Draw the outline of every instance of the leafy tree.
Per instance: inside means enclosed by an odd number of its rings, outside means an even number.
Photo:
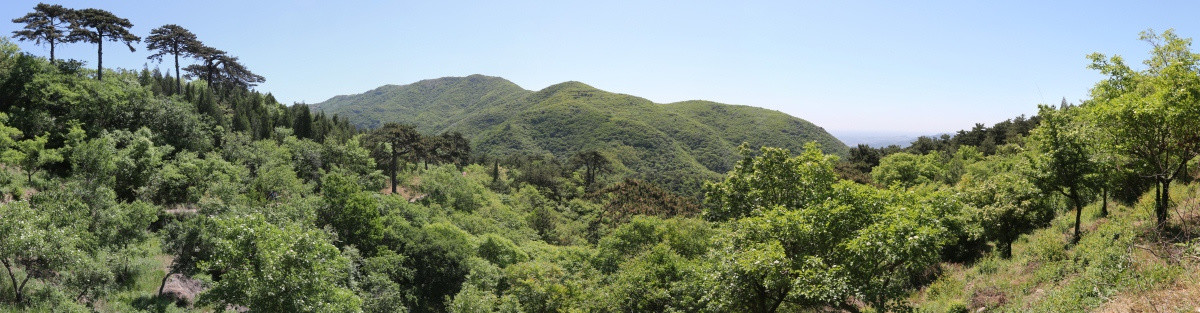
[[[359,295],[364,299],[364,311],[381,313],[390,312],[410,312],[407,306],[417,302],[415,286],[411,283],[416,271],[406,266],[412,262],[410,258],[389,249],[382,249],[374,256],[360,261]],[[348,248],[346,251],[355,251]]]
[[[705,184],[706,195],[705,200],[707,207],[704,213],[704,218],[711,221],[723,221],[759,215],[778,206],[793,208],[806,207],[828,198],[837,177],[832,165],[834,157],[823,154],[816,144],[810,143],[800,155],[793,157],[789,151],[777,148],[763,147],[758,157],[752,156],[748,145],[744,144],[740,148],[744,157],[727,176],[723,182]]]
[[[465,261],[476,253],[471,243],[471,235],[450,223],[433,223],[422,226],[415,237],[408,240],[404,247],[404,254],[409,259],[408,268],[413,269],[412,280],[405,282],[414,288],[416,299],[412,306],[415,312],[439,312],[444,310],[446,297],[456,294],[460,289],[468,272]]]
[[[1101,204],[1100,217],[1107,217],[1109,213],[1108,207],[1110,195],[1131,177],[1136,176],[1129,156],[1123,154],[1113,146],[1114,140],[1107,136],[1107,132],[1099,131],[1094,123],[1089,125],[1080,125],[1087,128],[1085,132],[1090,134],[1089,138],[1090,146],[1093,150],[1093,161],[1097,167],[1096,172],[1096,187],[1100,190]],[[1139,189],[1138,196],[1144,191]]]
[[[8,125],[9,118],[7,114],[0,112],[0,162],[8,164],[18,164],[23,157],[19,151],[15,150],[19,141],[17,141],[23,133],[18,129]]]
[[[1200,56],[1190,50],[1191,40],[1178,37],[1172,29],[1156,35],[1151,29],[1140,33],[1140,38],[1152,45],[1151,57],[1143,62],[1147,68],[1141,71],[1130,68],[1120,56],[1107,57],[1097,52],[1088,56],[1092,63],[1089,67],[1099,71],[1107,77],[1092,89],[1092,103],[1089,107],[1098,125],[1111,134],[1117,148],[1140,162],[1143,175],[1153,177],[1156,183],[1155,214],[1159,226],[1165,226],[1169,213],[1168,208],[1170,201],[1169,184],[1178,177],[1186,163],[1200,153],[1200,101],[1195,101],[1200,95],[1200,73],[1197,68]]]
[[[289,152],[285,147],[277,146],[274,141],[262,140],[253,143],[251,152],[256,154],[253,159],[246,160],[253,176],[249,183],[249,194],[253,200],[263,203],[274,202],[278,200],[299,198],[312,190],[311,186],[305,186],[304,182],[298,177]]]
[[[966,214],[971,224],[979,226],[978,233],[985,240],[993,241],[1001,256],[1005,258],[1010,257],[1012,243],[1021,235],[1046,225],[1054,216],[1053,202],[1049,194],[1041,189],[1034,183],[1032,171],[1028,158],[1014,153],[1000,153],[969,165],[955,189],[959,192],[960,198],[968,207]],[[962,234],[969,237],[975,234]]]
[[[247,169],[239,165],[227,161],[218,154],[214,152],[205,155],[201,158],[191,151],[185,151],[175,155],[174,159],[166,162],[149,178],[145,190],[140,191],[140,198],[161,205],[199,202],[205,196],[222,199],[227,202],[233,199],[234,194],[243,192],[244,178],[249,175]]]
[[[378,202],[369,193],[362,191],[355,178],[344,175],[333,173],[323,177],[322,191],[326,202],[318,211],[319,222],[327,224],[337,232],[339,240],[347,245],[353,245],[364,251],[373,253],[382,236],[383,229]]]
[[[657,245],[664,245],[674,253],[689,258],[703,257],[712,247],[712,240],[716,233],[711,224],[697,219],[678,218],[666,219],[650,216],[638,216],[633,218],[627,223],[615,228],[611,233],[600,239],[597,245],[597,254],[594,260],[598,269],[607,273],[620,271],[619,264],[630,257],[649,251]]]
[[[948,184],[952,185],[958,183],[968,167],[972,164],[984,159],[984,154],[975,147],[965,146],[959,146],[950,158],[944,162],[942,166],[945,170],[943,181]],[[1002,146],[996,149],[998,153],[1004,150],[1006,146]]]
[[[421,138],[420,134],[411,126],[392,123],[388,123],[382,127],[371,132],[367,139],[373,149],[373,156],[378,160],[387,160],[385,169],[390,177],[391,191],[394,195],[397,191],[397,175],[401,158],[407,155],[410,156],[417,151],[417,146],[420,142]]]
[[[446,207],[468,212],[475,211],[486,204],[484,197],[486,188],[481,182],[465,177],[455,166],[441,165],[423,173],[419,190],[427,195],[426,200],[441,204]]]
[[[126,248],[133,244],[141,242],[147,239],[149,226],[158,220],[159,208],[146,202],[136,201],[132,202],[119,203],[110,207],[102,213],[98,220],[93,223],[97,224],[95,233],[101,244],[111,246]]]
[[[61,283],[60,287],[66,287],[79,292],[74,298],[75,301],[86,303],[92,306],[112,287],[117,283],[117,276],[109,261],[113,256],[108,253],[98,253],[100,254],[82,256],[69,268],[60,275]]]
[[[718,311],[775,312],[786,304],[795,308],[832,307],[857,312],[856,299],[880,311],[897,308],[916,278],[940,260],[939,249],[949,241],[947,216],[958,214],[959,207],[944,196],[897,190],[881,190],[845,181],[836,183],[832,169],[833,158],[824,156],[814,145],[809,145],[801,155],[793,157],[778,149],[765,148],[759,157],[748,157],[722,182],[708,185],[710,204],[706,218],[732,216],[733,232],[720,238],[720,247],[711,252],[712,268],[703,270],[714,274],[707,276],[709,309]]]
[[[872,178],[876,183],[886,186],[896,184],[906,188],[918,185],[945,182],[947,174],[940,156],[936,152],[923,155],[916,155],[905,152],[900,152],[883,157],[878,165],[871,172]]]
[[[93,221],[94,225],[92,232],[101,247],[107,247],[116,254],[109,263],[116,263],[113,270],[119,274],[114,277],[114,282],[129,282],[133,277],[130,268],[131,258],[142,254],[145,252],[135,247],[150,237],[148,232],[150,225],[158,220],[159,208],[146,202],[136,201],[135,202],[117,203],[101,210]],[[84,288],[83,292],[88,292],[89,288]],[[90,290],[94,292],[99,290]]]
[[[354,174],[364,189],[376,191],[383,188],[384,180],[382,173],[376,169],[376,161],[371,156],[372,151],[362,145],[365,135],[357,135],[343,142],[328,139],[323,143],[322,155],[324,170],[329,171],[341,169]]]
[[[161,281],[157,296],[162,296],[166,284],[171,275],[178,274],[191,276],[201,272],[200,264],[209,260],[213,247],[214,239],[210,237],[215,235],[214,225],[211,219],[200,217],[190,217],[167,225],[160,233],[163,238],[163,251],[173,257]]]
[[[73,42],[72,38],[67,37],[67,33],[74,18],[75,10],[69,9],[62,6],[40,3],[34,7],[34,12],[31,12],[20,18],[13,19],[12,23],[25,23],[24,29],[13,31],[14,38],[25,41],[34,41],[37,45],[46,42],[50,48],[50,60],[52,64],[55,60],[55,51],[56,43],[67,42]]]
[[[1093,150],[1088,144],[1087,136],[1072,118],[1073,109],[1065,108],[1058,110],[1042,104],[1039,108],[1039,114],[1042,118],[1042,124],[1032,133],[1032,160],[1034,180],[1040,188],[1047,191],[1060,193],[1069,200],[1076,211],[1075,230],[1072,243],[1076,243],[1080,238],[1080,225],[1081,211],[1086,200],[1097,187],[1096,174],[1099,166],[1093,162],[1091,154]]]
[[[360,310],[362,300],[346,288],[346,271],[349,267],[348,260],[340,254],[337,248],[329,243],[326,234],[318,230],[295,225],[274,226],[258,216],[217,219],[211,261],[201,262],[201,269],[222,273],[207,291],[200,296],[200,303],[220,305],[242,305],[257,310],[273,312],[343,312]]]
[[[507,293],[515,297],[521,304],[523,311],[528,312],[558,312],[567,311],[574,304],[572,295],[579,292],[578,287],[568,283],[569,274],[563,266],[544,260],[533,260],[512,265],[505,268],[505,275],[510,283]]]
[[[32,183],[34,174],[39,171],[46,165],[63,161],[63,157],[59,150],[46,148],[46,144],[48,139],[47,135],[42,135],[20,141],[17,144],[15,153],[6,154],[6,159],[17,160],[17,163],[25,173],[27,178],[27,183]]]
[[[115,189],[119,198],[126,201],[131,201],[136,198],[138,189],[147,185],[155,172],[163,166],[167,155],[173,151],[172,147],[155,145],[153,141],[154,135],[148,128],[142,128],[135,132],[118,131],[111,133],[119,148],[116,157]]]
[[[702,274],[694,270],[694,261],[681,256],[666,245],[660,244],[649,247],[648,251],[634,255],[622,265],[621,269],[613,274],[612,281],[603,300],[608,302],[610,310],[620,312],[644,312],[699,311],[697,305],[703,293],[691,288]]]
[[[80,242],[77,230],[55,223],[53,214],[54,210],[41,211],[32,207],[29,202],[17,202],[0,206],[0,231],[0,262],[5,267],[15,301],[21,303],[25,301],[25,288],[30,280],[34,278],[44,280],[54,278],[57,272],[68,269],[81,254],[77,247]],[[24,277],[18,278],[17,268],[24,272]]]
[[[597,246],[596,266],[601,272],[597,276],[607,277],[603,291],[606,310],[625,312],[666,312],[675,311],[690,312],[701,311],[704,305],[703,277],[709,274],[704,265],[709,261],[707,253],[713,247],[713,239],[719,231],[711,224],[698,219],[684,218],[661,219],[647,216],[634,218],[617,228],[600,240]]]
[[[530,257],[524,251],[509,239],[501,236],[489,233],[481,236],[477,249],[479,257],[484,259],[501,268],[514,264],[526,261]]]
[[[87,140],[82,129],[75,127],[69,132],[66,152],[72,169],[72,174],[90,184],[96,184],[106,186],[112,186],[115,182],[115,173],[117,169],[116,157],[117,151],[115,143],[111,137],[103,136]]]
[[[162,57],[168,54],[174,56],[176,86],[176,93],[182,93],[182,87],[179,62],[180,56],[191,56],[198,46],[202,45],[193,33],[183,27],[173,24],[168,24],[151,30],[151,35],[146,38],[147,49],[158,51],[146,58],[161,61]]]
[[[128,19],[118,17],[107,11],[99,9],[89,8],[76,11],[69,38],[72,40],[83,41],[98,45],[97,80],[102,80],[103,69],[102,65],[103,49],[103,42],[108,41],[125,43],[131,52],[136,51],[131,43],[140,42],[141,38],[129,32],[133,25]]]

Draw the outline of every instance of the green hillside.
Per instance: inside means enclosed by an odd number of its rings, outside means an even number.
[[[803,144],[813,141],[819,142],[826,153],[845,155],[848,148],[823,129],[807,121],[776,111],[753,107],[698,101],[658,104],[640,97],[603,91],[579,82],[560,83],[535,92],[526,90],[503,78],[473,75],[466,77],[451,77],[422,81],[407,85],[388,85],[357,95],[338,96],[314,105],[314,109],[341,116],[360,127],[371,128],[390,122],[415,125],[419,131],[427,133],[458,131],[471,140],[474,150],[486,155],[549,154],[564,159],[579,151],[598,149],[615,158],[618,174],[608,179],[631,176],[651,181],[685,193],[697,192],[702,181],[716,178],[731,169],[737,157],[736,147],[745,141],[753,147],[773,146],[801,152]]]

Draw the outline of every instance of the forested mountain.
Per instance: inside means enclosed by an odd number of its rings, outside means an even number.
[[[335,97],[312,106],[314,110],[343,117],[355,125],[369,129],[391,122],[414,125],[423,133],[459,132],[472,141],[474,151],[489,156],[534,155],[550,154],[564,160],[581,151],[598,150],[611,157],[618,174],[613,177],[633,176],[665,186],[679,192],[695,194],[704,180],[710,180],[731,169],[738,158],[736,147],[744,141],[754,148],[769,146],[801,151],[806,142],[817,141],[826,153],[845,155],[847,147],[823,129],[807,121],[776,111],[747,106],[721,104],[707,101],[689,101],[665,104],[657,104],[643,98],[603,91],[579,82],[560,83],[535,92],[526,90],[503,78],[478,75],[451,77],[421,81],[407,85],[387,85],[361,94]]]

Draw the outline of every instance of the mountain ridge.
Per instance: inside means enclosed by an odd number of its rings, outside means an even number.
[[[814,123],[778,111],[745,105],[733,105],[701,100],[693,100],[661,104],[636,96],[605,91],[578,81],[561,82],[536,91],[527,90],[504,78],[476,74],[464,77],[447,77],[423,80],[406,85],[385,85],[360,94],[336,96],[311,106],[316,110],[339,115],[355,125],[370,129],[389,122],[412,124],[422,133],[460,132],[471,141],[475,151],[494,156],[522,154],[553,155],[563,160],[580,151],[594,149],[604,151],[615,160],[616,177],[637,177],[685,193],[696,194],[705,180],[714,179],[731,168],[739,158],[737,148],[744,141],[754,147],[773,146],[800,152],[806,142],[817,141],[826,153],[845,155],[849,147]]]

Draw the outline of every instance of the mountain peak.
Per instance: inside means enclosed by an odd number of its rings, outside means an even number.
[[[552,92],[564,90],[598,90],[596,88],[578,81],[568,81],[552,85],[545,88],[539,92],[546,91],[550,91]]]
[[[432,79],[421,80],[411,84],[413,86],[428,88],[439,88],[463,84],[479,84],[486,85],[499,84],[516,86],[515,83],[501,77],[478,74],[473,74],[465,77],[457,76],[451,76]],[[389,86],[403,87],[404,86],[388,85]]]
[[[738,159],[736,147],[745,141],[754,146],[773,146],[800,152],[806,142],[818,141],[827,153],[844,154],[849,148],[821,128],[804,120],[773,110],[703,101],[660,104],[635,96],[604,91],[578,81],[568,81],[552,85],[535,92],[524,89],[502,78],[480,75],[464,77],[444,77],[391,88],[379,94],[368,93],[335,99],[315,105],[327,114],[337,114],[360,127],[373,128],[389,122],[412,124],[425,133],[459,132],[471,140],[473,150],[489,155],[551,155],[564,160],[588,146],[614,153],[614,167],[628,173],[639,173],[654,183],[676,191],[692,194],[697,193],[695,182],[712,179],[731,169]]]

